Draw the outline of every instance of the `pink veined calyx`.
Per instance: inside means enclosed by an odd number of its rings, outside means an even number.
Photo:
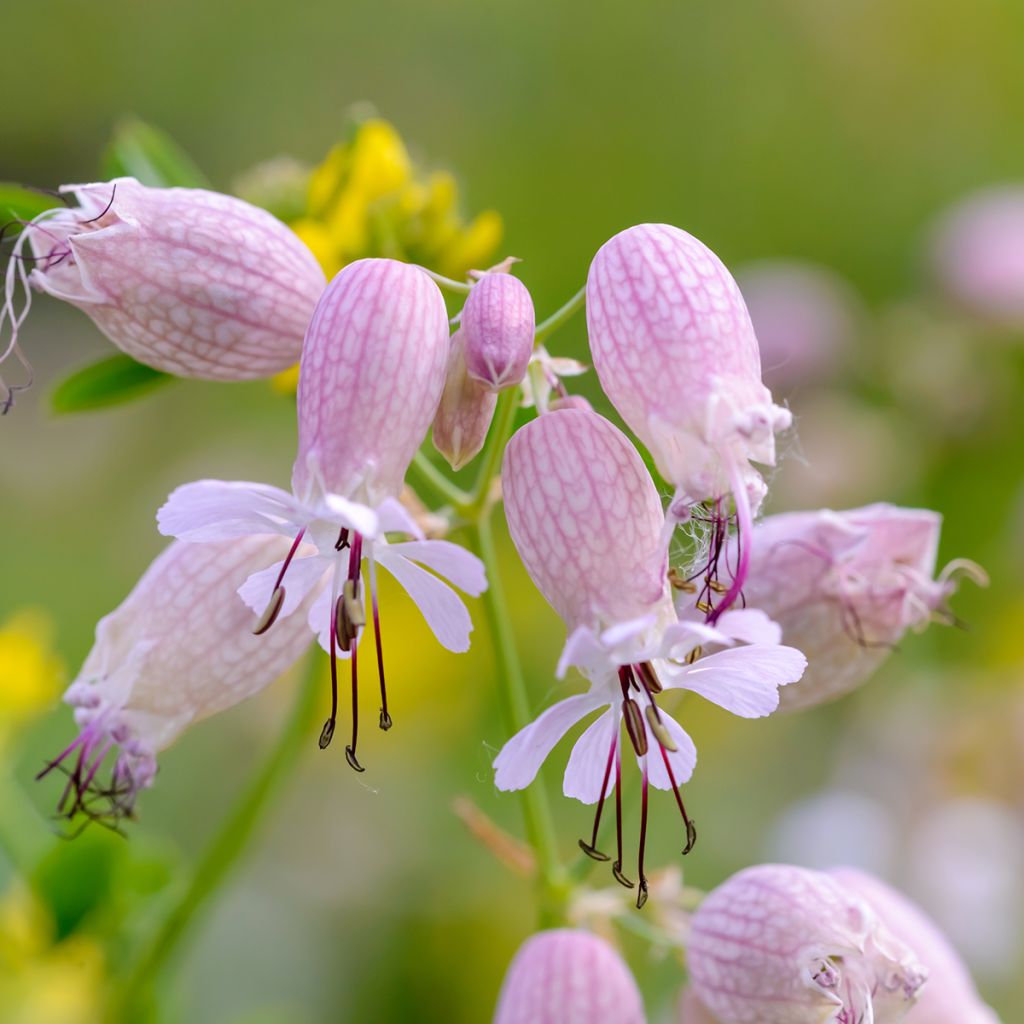
[[[251,576],[238,592],[258,616],[254,629],[260,634],[294,613],[308,594],[318,591],[307,620],[331,660],[332,706],[319,743],[326,748],[334,733],[338,711],[338,659],[351,661],[352,735],[345,754],[353,769],[363,770],[358,758],[358,647],[367,622],[372,619],[381,701],[379,727],[389,729],[392,723],[387,701],[380,615],[377,599],[376,566],[387,569],[414,600],[443,647],[456,652],[468,650],[472,622],[463,603],[444,578],[472,596],[487,588],[483,565],[475,556],[447,540],[428,540],[399,500],[406,470],[434,420],[444,383],[449,347],[447,316],[441,293],[423,270],[389,259],[367,259],[350,264],[333,279],[316,307],[303,347],[298,392],[299,449],[293,468],[291,492],[263,484],[204,480],[177,489],[157,515],[161,532],[191,541],[277,532],[292,539],[286,558]],[[412,539],[395,541],[395,533]]]

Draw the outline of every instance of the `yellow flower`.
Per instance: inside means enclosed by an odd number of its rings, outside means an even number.
[[[53,923],[44,907],[31,897],[25,889],[14,887],[0,903],[0,1006],[5,1024],[99,1024],[104,990],[104,958],[99,945],[87,936],[75,935],[55,942]]]
[[[33,609],[17,613],[0,626],[0,739],[7,732],[49,708],[56,698],[63,678],[63,670],[60,660],[52,653],[52,626],[44,613]]]

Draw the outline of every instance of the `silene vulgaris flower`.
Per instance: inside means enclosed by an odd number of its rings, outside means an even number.
[[[106,182],[62,187],[59,194],[68,204],[47,210],[22,227],[9,256],[0,311],[0,363],[13,356],[32,374],[19,346],[19,332],[28,314],[34,289],[81,308],[116,346],[141,363],[178,376],[217,380],[245,380],[271,376],[293,364],[300,354],[304,331],[327,281],[311,251],[290,228],[265,211],[234,197],[201,189],[147,187],[130,177]],[[24,385],[4,385],[0,380],[0,395],[5,412]]]
[[[801,652],[779,645],[779,629],[757,610],[738,610],[722,615],[716,626],[677,620],[668,582],[663,510],[654,484],[634,446],[614,425],[590,410],[571,406],[546,413],[518,430],[506,449],[503,473],[505,508],[512,540],[532,580],[567,624],[568,639],[557,669],[560,678],[574,665],[589,680],[589,691],[558,701],[508,741],[494,762],[498,789],[515,790],[529,786],[546,757],[569,729],[593,712],[603,711],[575,743],[564,777],[564,794],[597,807],[591,839],[579,845],[594,860],[610,860],[597,846],[604,801],[615,790],[616,852],[612,874],[627,888],[635,884],[623,872],[621,770],[624,741],[636,757],[642,776],[637,905],[642,906],[647,896],[644,860],[649,785],[672,792],[686,831],[684,854],[692,848],[696,834],[679,790],[695,768],[696,750],[689,736],[658,703],[664,689],[690,690],[744,718],[769,715],[778,704],[778,688],[799,678],[806,662]]]
[[[707,505],[694,518],[709,519],[710,561],[704,574],[717,582],[719,558],[725,547],[730,516],[728,497],[732,495],[741,547],[737,563],[707,614],[712,622],[737,600],[747,573],[751,524],[767,490],[760,473],[751,463],[775,465],[775,433],[791,425],[790,412],[774,403],[762,380],[758,342],[738,285],[717,256],[699,240],[672,225],[642,224],[620,232],[602,246],[591,263],[586,289],[587,322],[592,356],[603,389],[631,429],[653,455],[660,473],[677,489],[669,510],[669,522],[689,520],[696,505]]]
[[[237,704],[263,689],[293,665],[312,642],[300,616],[295,618],[264,641],[252,634],[251,614],[235,591],[250,575],[288,550],[288,541],[273,535],[193,544],[174,542],[158,556],[120,606],[97,623],[95,644],[64,698],[73,708],[80,735],[39,774],[40,779],[58,769],[68,777],[57,810],[69,819],[78,815],[109,824],[132,814],[137,793],[152,784],[157,768],[157,754],[171,745],[188,726]],[[304,613],[313,599],[311,595],[302,603]]]
[[[258,483],[205,480],[179,487],[158,514],[161,532],[195,541],[264,534],[282,534],[292,541],[286,558],[252,575],[238,592],[258,617],[254,630],[261,634],[295,613],[306,596],[320,588],[309,614],[309,624],[332,659],[332,708],[320,738],[321,748],[330,744],[337,720],[339,657],[351,662],[352,736],[345,755],[353,768],[363,770],[357,758],[357,651],[368,617],[372,616],[381,699],[380,728],[390,729],[376,581],[377,564],[389,571],[415,602],[440,642],[451,651],[467,651],[472,624],[462,600],[435,572],[473,596],[487,588],[481,561],[458,546],[443,540],[428,540],[399,500],[406,470],[433,421],[444,383],[449,344],[447,316],[440,290],[421,269],[392,260],[367,258],[349,265],[333,279],[317,306],[303,346],[297,399],[299,439],[290,492]],[[395,542],[395,533],[412,539]]]

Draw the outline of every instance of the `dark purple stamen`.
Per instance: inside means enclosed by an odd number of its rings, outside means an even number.
[[[648,813],[648,776],[645,760],[642,781],[641,818],[638,859],[638,891],[636,903],[637,909],[642,909],[648,898],[648,885],[644,870],[645,847]]]
[[[591,841],[588,845],[583,839],[579,839],[579,846],[588,856],[597,861],[609,861],[609,856],[598,850],[597,845],[598,833],[611,770],[616,753],[618,741],[618,735],[613,733],[601,787],[600,795],[596,811],[593,828]]]
[[[616,743],[616,783],[615,787],[616,807],[617,856],[612,868],[612,874],[619,883],[628,888],[632,888],[634,883],[625,876],[622,871],[623,848],[622,829],[621,782],[621,748]]]
[[[380,687],[381,701],[379,724],[380,729],[386,731],[392,727],[392,720],[388,712],[384,666],[382,644],[382,640],[375,580],[371,570],[371,599],[376,651]]]
[[[351,741],[345,751],[348,762],[353,769],[360,772],[365,771],[356,755],[358,732],[358,670],[357,661],[358,645],[354,638],[351,648],[351,682],[352,724]],[[353,584],[353,594],[357,596],[361,565],[362,536],[358,533],[353,531],[350,547],[348,578]],[[346,595],[342,594],[340,600],[346,600]]]

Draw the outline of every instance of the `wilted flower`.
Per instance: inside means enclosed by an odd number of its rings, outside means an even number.
[[[561,378],[578,376],[586,372],[588,366],[572,358],[551,356],[543,344],[538,344],[534,349],[528,365],[527,373],[522,383],[524,408],[535,407],[540,412],[547,412],[552,402],[552,393],[561,398],[567,397],[567,392],[562,382]]]
[[[591,841],[579,843],[592,858],[609,860],[596,846],[604,799],[616,789],[617,853],[612,872],[622,884],[633,887],[622,871],[620,726],[623,722],[643,778],[638,870],[638,906],[647,898],[644,865],[648,783],[673,793],[687,830],[685,854],[696,836],[678,789],[693,772],[697,754],[690,738],[658,705],[655,697],[665,688],[690,690],[743,717],[767,716],[778,704],[777,687],[798,679],[805,663],[801,652],[778,646],[778,629],[758,611],[735,611],[722,617],[718,628],[676,620],[667,579],[662,509],[656,489],[637,451],[616,427],[592,411],[572,408],[547,413],[518,430],[506,449],[503,473],[505,508],[512,539],[532,580],[565,621],[569,636],[557,669],[560,677],[574,664],[589,678],[590,691],[557,702],[505,744],[494,763],[498,789],[524,789],[565,732],[593,711],[608,708],[576,741],[564,778],[564,794],[597,806]],[[701,645],[730,646],[738,639],[752,643],[697,659]]]
[[[994,1011],[983,1003],[965,966],[947,939],[923,911],[901,894],[874,877],[852,868],[838,868],[828,872],[831,876],[866,902],[894,935],[909,946],[927,969],[928,979],[913,1010],[907,1016],[907,1024],[1000,1024]]]
[[[299,658],[311,641],[299,618],[290,622],[265,643],[252,634],[250,612],[235,592],[254,571],[287,551],[288,543],[280,537],[253,537],[200,544],[172,543],[152,564],[121,605],[97,623],[95,644],[65,696],[81,731],[77,739],[41,772],[39,778],[60,767],[69,778],[58,808],[70,818],[79,812],[96,819],[116,819],[131,813],[136,793],[151,785],[157,769],[157,754],[171,745],[188,726],[245,700],[275,680]],[[100,774],[108,755],[116,751],[108,778]]]
[[[865,902],[827,874],[787,865],[762,865],[739,872],[709,894],[694,916],[686,953],[694,994],[721,1024],[892,1024],[905,1018],[928,975],[912,950],[892,933]]]
[[[472,288],[461,313],[461,326],[464,339],[466,367],[470,377],[490,390],[499,391],[523,381],[532,354],[535,328],[535,314],[532,299],[524,284],[509,272],[485,273]]]
[[[456,652],[468,649],[472,622],[455,591],[421,565],[448,578],[467,593],[478,595],[487,586],[480,560],[447,540],[423,540],[421,530],[399,500],[406,471],[434,418],[444,383],[449,343],[446,310],[438,288],[421,269],[391,260],[358,260],[333,279],[318,304],[303,347],[298,394],[299,447],[292,474],[292,493],[264,484],[203,480],[178,488],[157,515],[161,532],[188,540],[206,540],[273,533],[293,539],[285,560],[251,576],[239,592],[259,617],[254,629],[261,633],[296,610],[302,600],[326,578],[327,583],[309,613],[309,623],[332,660],[332,710],[319,741],[325,748],[333,736],[337,715],[337,656],[351,656],[353,731],[346,757],[357,771],[357,649],[366,621],[366,589],[370,594],[381,695],[380,728],[389,728],[375,570],[377,563],[387,569],[410,594],[443,646]],[[413,536],[413,541],[392,544],[385,535],[398,532]],[[363,559],[369,588],[363,585]]]
[[[939,283],[953,300],[984,320],[1012,328],[1024,327],[1024,186],[1017,184],[985,189],[961,201],[944,214],[934,232],[931,256],[934,271]]]
[[[61,192],[73,196],[78,205],[47,210],[25,226],[16,242],[8,265],[0,327],[11,331],[1,356],[18,353],[18,331],[28,312],[33,287],[82,308],[113,343],[140,362],[175,375],[216,380],[242,380],[269,376],[291,365],[298,356],[307,324],[326,281],[313,255],[288,227],[266,212],[236,198],[199,189],[146,187],[130,177],[104,183],[64,186]],[[15,304],[19,284],[23,292],[23,307]]]
[[[678,489],[669,513],[676,519],[685,519],[694,503],[713,502],[713,525],[720,530],[729,517],[723,499],[733,494],[740,536],[747,536],[767,488],[751,462],[775,465],[775,433],[791,424],[790,413],[776,405],[762,381],[758,343],[738,285],[715,254],[696,238],[670,225],[644,224],[620,232],[600,248],[591,265],[587,283],[586,302],[591,351],[602,387],[626,422],[654,456],[660,473]],[[730,584],[710,616],[712,621],[735,601],[742,587],[749,557],[749,544],[744,543]],[[717,575],[717,562],[708,568],[711,576]]]
[[[494,1018],[495,1024],[644,1024],[645,1018],[641,996],[630,970],[617,951],[604,940],[589,932],[569,929],[555,929],[534,934],[519,949],[506,974]]]
[[[442,453],[455,471],[468,464],[483,447],[497,405],[497,394],[471,378],[467,371],[463,330],[457,330],[451,339],[445,382],[432,430],[432,440],[438,451]]]
[[[954,590],[956,573],[963,572],[982,582],[985,577],[974,563],[954,560],[935,578],[941,517],[936,512],[876,504],[853,510],[787,513],[766,517],[753,529],[750,571],[743,595],[782,626],[784,640],[802,650],[808,657],[808,670],[799,684],[784,691],[781,702],[786,709],[802,708],[834,699],[857,687],[873,673],[909,629],[922,630],[931,620],[955,621],[944,604]]]

